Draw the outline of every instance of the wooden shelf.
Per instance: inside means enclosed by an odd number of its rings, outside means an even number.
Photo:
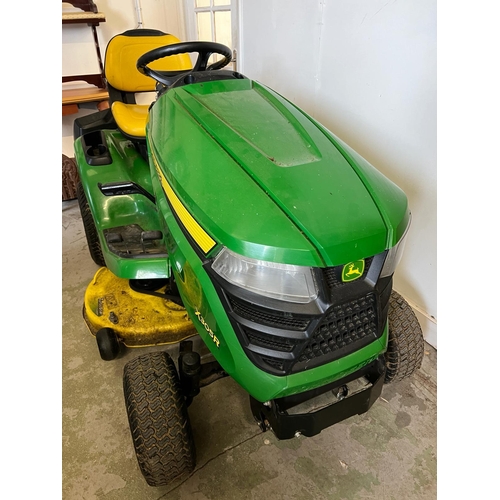
[[[102,22],[106,21],[104,13],[83,13],[74,13],[62,14],[62,24],[80,24],[84,23],[93,26],[97,26]]]
[[[97,7],[92,0],[71,0],[63,3],[70,3],[76,10],[71,10],[63,11],[62,16],[62,25],[80,24],[84,23],[91,27],[93,35],[97,59],[101,72],[97,74],[62,76],[62,82],[85,81],[91,85],[95,85],[95,87],[72,89],[63,89],[62,94],[62,112],[63,116],[78,112],[78,105],[83,103],[96,102],[99,110],[109,106],[108,101],[109,95],[105,88],[104,71],[96,28],[101,22],[105,22],[105,15],[98,11]]]
[[[62,94],[62,115],[65,116],[71,114],[78,113],[78,104],[95,102],[99,110],[105,109],[110,106],[108,102],[109,94],[105,89],[94,87],[87,88],[63,89]]]
[[[62,104],[76,104],[80,103],[101,101],[108,100],[109,96],[107,91],[103,89],[97,88],[84,88],[80,89],[67,89],[62,91]]]

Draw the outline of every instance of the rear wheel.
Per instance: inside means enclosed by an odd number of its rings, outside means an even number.
[[[174,363],[166,352],[159,352],[141,355],[126,364],[123,379],[126,408],[136,456],[142,473],[150,486],[164,486],[191,473],[195,466],[195,449],[186,405]]]
[[[102,250],[94,220],[81,182],[79,182],[77,188],[77,196],[88,246],[90,255],[92,259],[97,265],[102,267],[106,265],[103,255]]]
[[[389,333],[388,348],[385,354],[386,368],[385,383],[399,381],[410,376],[421,367],[424,351],[424,341],[422,331],[417,318],[412,308],[402,296],[396,292],[392,291],[390,300],[388,317],[389,321]]]

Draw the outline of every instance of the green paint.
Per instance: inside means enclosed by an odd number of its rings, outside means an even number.
[[[168,249],[177,285],[181,294],[185,307],[201,337],[227,373],[249,393],[258,400],[263,401],[298,393],[308,389],[319,387],[354,372],[375,359],[387,348],[387,326],[380,339],[357,351],[337,360],[315,368],[288,376],[276,376],[263,372],[249,360],[235,334],[231,323],[210,278],[203,267],[202,263],[183,233],[172,213],[164,196],[157,195],[158,209],[163,212],[171,237]],[[216,347],[205,329],[194,315],[197,310],[201,313],[220,342],[220,346]],[[152,187],[160,189],[155,178]]]
[[[107,266],[118,277],[129,279],[152,278],[164,278],[169,276],[168,258],[159,258],[137,259],[121,258],[109,251],[101,231],[107,229],[132,224],[140,225],[145,231],[153,231],[160,230],[160,222],[155,205],[144,196],[139,194],[106,197],[101,192],[98,185],[114,182],[129,181],[135,182],[143,187],[147,192],[152,193],[152,179],[149,166],[127,139],[120,132],[113,130],[104,130],[103,134],[113,160],[112,164],[100,166],[89,166],[86,162],[81,138],[77,139],[74,146],[79,175],[97,228]]]
[[[376,254],[387,248],[388,235],[398,226],[407,224],[407,202],[403,193],[381,175],[373,179],[378,189],[391,196],[393,203],[386,207],[383,201],[374,201],[374,196],[360,172],[365,170],[343,153],[313,120],[270,89],[249,80],[228,80],[185,86],[173,89],[163,95],[153,107],[148,128],[149,142],[168,180],[179,197],[195,218],[213,238],[236,252],[254,258],[300,265],[337,265]],[[190,137],[189,147],[185,147],[185,137]]]
[[[149,147],[153,149],[165,176],[180,200],[198,223],[218,242],[240,254],[259,259],[308,266],[339,265],[376,254],[395,244],[408,224],[409,213],[405,194],[370,165],[306,114],[268,88],[246,79],[209,82],[175,88],[161,96],[151,110],[147,131]],[[103,130],[104,139],[113,160],[110,165],[90,166],[86,162],[81,139],[75,140],[75,154],[81,178],[98,230],[135,223],[147,230],[158,230],[162,224],[155,205],[141,195],[104,197],[97,187],[98,183],[133,181],[152,193],[153,179],[149,165],[122,134],[115,130]],[[168,277],[168,265],[164,259],[125,259],[111,254],[102,240],[102,245],[108,267],[121,278]]]
[[[344,268],[343,276],[347,281],[363,271],[365,258],[379,253],[396,243],[407,225],[409,214],[406,197],[402,191],[307,115],[275,92],[250,79],[215,81],[176,87],[162,94],[151,108],[146,132],[149,151],[157,158],[160,170],[182,205],[217,244],[207,257],[211,258],[223,246],[243,255],[272,262],[321,267],[351,263],[353,267]],[[80,175],[98,231],[107,266],[118,278],[168,278],[172,270],[188,313],[202,339],[227,373],[256,399],[263,401],[295,394],[330,383],[363,367],[385,351],[387,344],[387,326],[381,338],[359,350],[330,363],[292,375],[280,377],[265,373],[251,362],[243,350],[227,314],[201,260],[171,210],[154,169],[118,130],[102,130],[103,136],[112,158],[110,165],[90,166],[86,162],[81,139],[75,140],[75,153]],[[162,230],[169,255],[163,258],[123,258],[109,252],[102,231],[106,229],[137,223],[146,231]],[[132,180],[154,196],[156,204],[139,194],[104,197],[97,184]],[[207,332],[207,326],[220,342],[217,346]],[[204,324],[199,321],[196,314],[203,316]]]

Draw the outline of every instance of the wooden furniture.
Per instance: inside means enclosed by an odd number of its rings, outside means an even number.
[[[108,92],[104,89],[93,87],[86,89],[63,89],[62,94],[62,115],[64,116],[78,112],[78,105],[83,103],[96,102],[97,109],[100,110],[105,109],[109,107],[108,101],[109,97]]]
[[[77,9],[82,9],[77,11],[67,11],[62,13],[62,25],[83,24],[87,24],[92,30],[97,59],[99,66],[100,72],[93,74],[81,74],[62,77],[62,82],[83,81],[94,86],[80,89],[63,89],[62,94],[62,112],[63,116],[69,114],[78,112],[78,105],[82,103],[96,102],[101,109],[107,106],[108,95],[105,84],[103,63],[96,28],[100,23],[105,22],[105,15],[99,11],[95,3],[91,0],[72,0],[64,3],[70,4]]]

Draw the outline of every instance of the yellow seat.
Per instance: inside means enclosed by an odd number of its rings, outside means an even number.
[[[153,92],[157,89],[155,80],[140,73],[136,67],[137,60],[145,53],[156,48],[181,42],[179,39],[172,35],[164,33],[158,30],[144,29],[133,29],[125,32],[112,38],[108,44],[105,57],[105,73],[112,113],[118,127],[128,138],[139,140],[143,140],[146,134],[145,130],[148,113],[149,104],[137,104],[136,99],[136,93]],[[191,61],[188,54],[180,54],[150,63],[151,68],[161,71],[186,71],[192,68]]]
[[[112,102],[111,108],[113,116],[119,128],[124,131],[126,135],[134,137],[145,137],[145,128],[149,105],[131,104],[125,104],[119,101]]]

